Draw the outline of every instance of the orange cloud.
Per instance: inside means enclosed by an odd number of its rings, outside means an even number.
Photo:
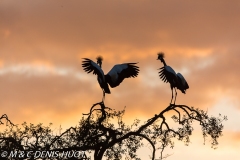
[[[87,112],[93,103],[101,101],[102,97],[102,92],[95,75],[84,73],[81,64],[82,58],[89,58],[93,60],[99,55],[104,56],[103,69],[106,74],[115,64],[130,62],[139,62],[140,72],[138,77],[126,79],[119,87],[111,89],[112,93],[106,96],[105,105],[121,111],[126,105],[126,114],[124,119],[129,122],[136,118],[144,120],[159,112],[170,103],[171,95],[170,84],[160,81],[157,69],[163,66],[161,62],[156,60],[158,51],[166,52],[166,62],[177,72],[182,72],[190,87],[185,95],[178,91],[177,104],[185,104],[207,110],[213,109],[223,98],[229,98],[236,110],[230,110],[228,115],[239,112],[239,59],[240,26],[239,19],[240,10],[238,1],[211,1],[207,2],[199,1],[153,1],[118,1],[104,1],[98,4],[89,1],[67,2],[61,0],[49,2],[43,0],[26,3],[8,0],[0,2],[0,61],[0,104],[2,113],[6,113],[13,122],[18,123],[25,121],[36,123],[42,122],[46,124],[52,122],[57,126],[61,125],[65,127],[76,124],[83,114]],[[218,114],[227,111],[216,108],[212,114]],[[227,124],[229,128],[235,128],[231,125]],[[239,119],[235,115],[232,119]],[[235,143],[233,138],[230,143]]]

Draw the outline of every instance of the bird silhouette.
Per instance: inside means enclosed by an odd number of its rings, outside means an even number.
[[[175,99],[173,104],[175,104],[176,100],[177,93],[176,88],[180,90],[181,92],[185,94],[187,89],[189,88],[188,84],[184,77],[183,77],[181,73],[176,73],[171,67],[167,65],[164,59],[164,52],[163,54],[162,52],[158,54],[158,56],[157,60],[159,60],[165,65],[162,67],[158,69],[160,70],[159,72],[160,80],[161,78],[163,82],[168,83],[166,82],[170,83],[170,87],[172,92],[172,97],[170,103],[171,105],[173,98],[173,87],[175,91]]]
[[[139,72],[139,67],[135,65],[138,63],[130,63],[116,64],[105,76],[101,66],[102,68],[102,63],[103,59],[100,55],[98,58],[97,56],[97,63],[87,58],[83,58],[82,65],[83,69],[88,73],[90,73],[92,72],[97,75],[97,79],[99,84],[103,91],[103,101],[105,97],[105,93],[109,94],[111,93],[109,88],[108,85],[108,83],[111,87],[112,88],[116,87],[126,78],[128,78],[133,77],[133,78],[137,77],[137,76]]]

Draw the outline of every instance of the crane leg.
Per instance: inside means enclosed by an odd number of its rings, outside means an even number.
[[[175,105],[177,94],[176,88],[174,88],[175,90],[175,96],[174,105]]]
[[[104,102],[105,97],[105,93],[103,89],[103,97],[102,102]]]
[[[172,92],[172,99],[171,97],[170,105],[171,105],[173,98],[173,88],[171,88]]]

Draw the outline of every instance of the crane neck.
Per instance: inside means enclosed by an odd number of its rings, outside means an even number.
[[[165,66],[167,66],[165,60],[163,58],[161,61],[164,65]]]
[[[101,68],[102,67],[102,63],[101,62],[97,62],[97,63],[100,67]]]

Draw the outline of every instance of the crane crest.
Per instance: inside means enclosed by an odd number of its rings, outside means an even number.
[[[159,52],[158,55],[158,59],[163,59],[164,57],[164,53],[163,52]]]
[[[102,56],[99,56],[96,58],[98,62],[102,62],[103,60]]]
[[[99,56],[95,59],[97,59],[97,63],[101,68],[102,64],[102,60],[104,59],[100,56]]]

